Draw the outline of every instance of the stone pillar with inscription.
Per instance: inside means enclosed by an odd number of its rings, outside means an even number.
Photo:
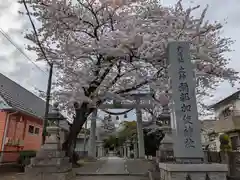
[[[61,150],[61,141],[59,135],[60,129],[57,124],[59,121],[64,119],[62,115],[58,112],[58,104],[55,104],[54,107],[53,112],[49,113],[49,120],[51,124],[46,128],[48,134],[50,135],[46,137],[46,140],[44,145],[43,145],[37,153],[36,157],[32,158],[31,161],[30,165],[25,168],[25,174],[24,180],[33,180],[31,179],[38,180],[69,180],[73,178],[74,174],[72,170],[72,165],[69,161],[69,158],[65,156],[65,152]]]
[[[203,153],[200,134],[201,132],[200,121],[198,120],[197,103],[196,105],[195,87],[194,74],[191,63],[189,53],[189,44],[184,42],[174,42],[169,44],[169,52],[170,72],[172,92],[172,99],[175,113],[176,123],[176,134],[174,144],[174,155],[177,161],[186,163],[191,162],[201,163],[203,159]]]
[[[159,163],[160,173],[162,180],[214,180],[212,179],[222,180],[226,180],[226,176],[228,171],[228,168],[226,164],[203,164],[203,153],[200,134],[200,122],[198,118],[195,90],[195,78],[190,57],[190,46],[188,42],[170,42],[168,46],[168,55],[170,66],[169,74],[171,79],[172,99],[173,105],[172,110],[174,110],[175,122],[176,129],[174,133],[173,139],[174,143],[173,148],[176,161],[174,164],[168,163]]]

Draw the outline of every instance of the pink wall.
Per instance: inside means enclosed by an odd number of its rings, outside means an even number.
[[[42,120],[26,115],[22,114],[19,113],[19,114],[11,116],[9,123],[9,126],[7,136],[9,138],[17,139],[18,138],[24,141],[24,144],[23,149],[26,150],[37,150],[39,149],[41,145],[42,135],[42,129],[43,125]],[[29,132],[29,127],[31,124],[34,128],[34,130],[37,128],[39,128],[39,132],[38,134],[32,133]]]
[[[41,146],[42,140],[43,123],[43,121],[42,120],[27,116],[29,117],[26,118],[27,122],[26,120],[25,136],[24,141],[25,141],[24,146],[24,150],[39,150]],[[35,129],[36,128],[39,128],[39,133],[37,134],[32,134],[28,132],[29,128],[29,125],[33,125]]]
[[[29,150],[39,150],[41,145],[42,139],[43,122],[42,120],[22,113],[11,115],[10,118],[7,135],[8,138],[16,140],[19,139],[23,142],[23,146],[17,146],[5,145],[5,151]],[[0,112],[0,142],[2,142],[3,137],[3,133],[5,125],[5,120],[3,124],[2,119],[6,118],[6,112],[2,112],[1,114]],[[4,160],[7,161],[13,161],[17,158],[17,154],[15,153],[6,153],[6,155],[4,155]],[[36,128],[39,128],[39,132],[36,134],[35,132],[31,133],[29,131],[29,127],[30,125],[34,127],[34,132]]]

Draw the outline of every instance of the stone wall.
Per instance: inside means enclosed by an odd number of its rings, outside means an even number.
[[[195,172],[188,173],[186,172],[169,172],[165,170],[160,170],[160,179],[163,180],[226,180],[226,174],[221,172],[209,172],[211,173]]]
[[[159,164],[160,172],[160,179],[163,180],[226,180],[227,170],[227,165],[221,164],[165,164],[161,163]]]

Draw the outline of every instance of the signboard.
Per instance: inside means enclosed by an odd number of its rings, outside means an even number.
[[[190,60],[189,43],[185,42],[171,42],[168,46],[168,56],[170,65],[170,69],[169,73],[171,79],[173,107],[176,120],[176,134],[174,144],[174,154],[177,159],[198,159],[203,158],[203,154],[201,142],[200,132],[200,121],[198,120],[198,116],[196,100],[194,75],[191,62]]]

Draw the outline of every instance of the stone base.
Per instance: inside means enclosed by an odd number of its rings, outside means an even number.
[[[31,173],[25,173],[24,180],[74,180],[75,174],[73,171],[67,171],[69,172],[65,172],[51,173],[53,172],[49,173],[47,172]]]
[[[50,135],[51,136],[47,136],[45,143],[41,148],[37,154],[36,157],[32,158],[31,161],[30,165],[25,168],[24,180],[70,180],[74,179],[75,174],[72,170],[72,165],[69,161],[69,157],[65,157],[65,152],[61,150],[61,145],[59,137],[59,134],[60,128],[55,126],[47,126],[47,131]]]
[[[31,159],[31,164],[26,167],[25,168],[25,176],[24,180],[33,180],[31,179],[38,180],[69,180],[74,179],[73,177],[75,176],[73,171],[72,170],[72,165],[69,161],[69,157],[64,157],[65,153],[61,151],[55,150],[49,150],[41,149],[37,154],[37,156]]]
[[[71,170],[72,169],[72,165],[69,161],[69,158],[67,157],[63,157],[64,153],[61,153],[61,151],[46,151],[42,149],[37,153],[37,156],[33,158],[31,158],[31,163],[25,168],[25,172],[28,173],[33,173],[37,172],[38,173],[43,172],[43,173],[47,172],[50,173],[50,172],[54,173],[63,172],[67,172]],[[56,157],[59,156],[61,157]]]
[[[72,165],[73,164],[69,163],[58,165],[52,165],[52,163],[49,164],[51,165],[44,164],[38,163],[40,164],[34,165],[32,164],[26,167],[25,170],[25,176],[24,180],[46,180],[69,180],[74,179],[75,174],[72,170]]]
[[[160,175],[160,179],[163,180],[226,180],[226,178],[228,170],[228,166],[225,164],[177,164],[159,163]]]
[[[35,165],[34,167],[30,166],[26,167],[25,169],[25,173],[30,174],[46,173],[44,172],[49,173],[58,173],[67,172],[71,170],[72,169],[72,165],[67,164],[65,165],[60,165],[62,166],[55,165],[57,166],[49,165]]]

